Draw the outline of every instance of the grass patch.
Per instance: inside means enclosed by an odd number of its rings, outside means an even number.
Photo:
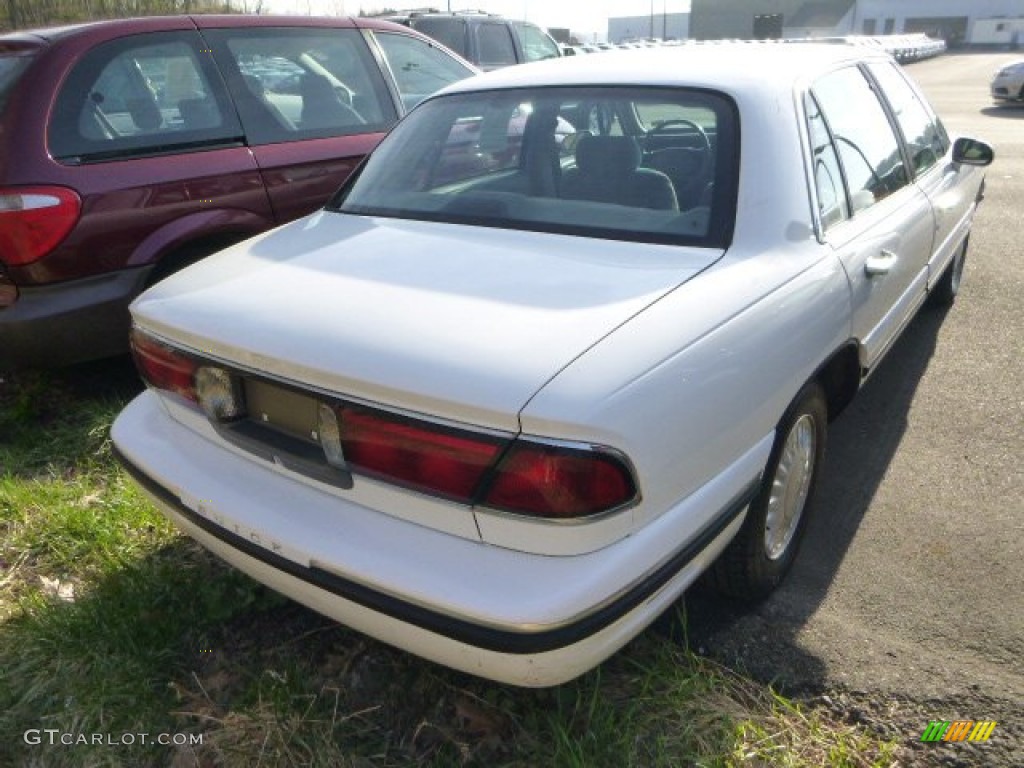
[[[433,665],[372,641],[282,598],[221,563],[176,532],[142,498],[109,456],[108,424],[139,386],[126,367],[108,365],[0,382],[0,745],[0,765],[93,766],[147,765],[186,766],[558,766],[586,768],[613,766],[887,766],[895,764],[896,747],[834,720],[825,712],[806,709],[649,631],[594,672],[558,688],[532,691],[494,684]],[[24,733],[37,734],[42,744],[25,743]],[[180,744],[155,743],[164,734]]]

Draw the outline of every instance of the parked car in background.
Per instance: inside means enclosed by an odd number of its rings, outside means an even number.
[[[536,25],[523,21],[507,19],[498,15],[481,12],[412,12],[404,14],[390,15],[385,18],[408,26],[439,41],[453,51],[482,69],[489,70],[516,64],[563,56],[560,45],[546,32]]]
[[[995,101],[1003,103],[1010,102],[1024,103],[1024,59],[1002,66],[995,74],[990,85],[990,94]]]
[[[416,31],[381,21],[234,15],[154,18],[104,22],[0,35],[0,370],[33,365],[59,365],[123,352],[127,349],[129,301],[147,286],[180,267],[239,240],[308,213],[323,205],[367,152],[409,108],[440,87],[476,72],[470,65]]]
[[[777,586],[793,562],[813,506],[830,420],[843,410],[926,299],[950,303],[959,289],[968,238],[993,150],[977,139],[952,138],[902,68],[888,55],[853,46],[745,43],[651,49],[511,67],[457,83],[425,101],[394,129],[324,211],[233,247],[160,283],[133,303],[133,353],[148,388],[117,417],[111,438],[125,466],[169,518],[219,556],[274,588],[371,636],[475,675],[530,686],[557,684],[592,668],[648,625],[708,567],[724,592],[755,600]]]

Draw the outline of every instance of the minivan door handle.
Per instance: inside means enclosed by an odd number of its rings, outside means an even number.
[[[878,255],[870,257],[865,261],[865,271],[868,276],[886,275],[893,268],[898,260],[897,254],[883,249]]]

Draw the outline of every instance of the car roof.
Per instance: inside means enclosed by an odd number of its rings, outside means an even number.
[[[759,42],[729,42],[725,43],[694,43],[679,46],[610,51],[597,56],[566,57],[501,69],[450,85],[442,93],[524,87],[571,85],[655,85],[700,87],[733,91],[790,89],[794,83],[810,73],[832,69],[841,64],[869,60],[888,60],[888,56],[860,46],[841,44]]]
[[[26,44],[32,41],[42,41],[51,42],[80,35],[98,34],[108,36],[156,31],[199,28],[274,27],[320,27],[349,28],[353,27],[402,30],[402,26],[378,19],[325,16],[220,14],[202,14],[198,15],[157,16],[122,19],[101,20],[65,25],[21,30],[0,36],[0,48],[8,41]]]

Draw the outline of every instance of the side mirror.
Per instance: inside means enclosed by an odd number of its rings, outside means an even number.
[[[994,159],[994,149],[985,142],[969,138],[959,138],[953,144],[953,162],[955,163],[982,167],[990,165]]]

